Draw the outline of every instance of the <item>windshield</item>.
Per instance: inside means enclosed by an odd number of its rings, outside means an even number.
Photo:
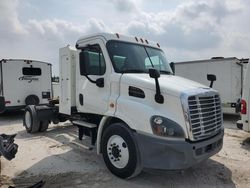
[[[148,73],[148,69],[153,68],[157,69],[160,73],[167,74],[172,74],[172,71],[167,61],[163,52],[159,49],[154,48],[135,44],[117,41],[108,41],[107,46],[108,52],[114,67],[115,71],[119,73]]]

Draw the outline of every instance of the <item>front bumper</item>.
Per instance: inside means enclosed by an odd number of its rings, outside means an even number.
[[[139,133],[135,133],[135,137],[137,141],[142,167],[148,168],[163,169],[175,170],[180,169],[185,169],[190,167],[206,159],[219,152],[222,148],[223,142],[224,131],[221,131],[220,133],[213,137],[209,139],[203,141],[192,143],[185,140],[168,140],[164,138],[160,138],[155,136],[147,135]]]
[[[0,113],[4,112],[5,110],[5,98],[2,96],[0,96]]]

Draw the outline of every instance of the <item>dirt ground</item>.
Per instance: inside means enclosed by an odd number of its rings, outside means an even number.
[[[90,145],[90,141],[87,137],[83,141],[79,141],[77,135],[77,128],[68,123],[63,123],[59,125],[51,125],[47,132],[32,135],[26,133],[25,129],[22,125],[22,113],[17,112],[0,115],[0,133],[12,134],[17,133],[16,142],[19,146],[16,158],[9,162],[2,157],[1,164],[0,187],[16,186],[17,187],[27,187],[41,180],[46,180],[45,187],[106,187],[113,188],[118,187],[122,188],[129,187],[143,188],[150,187],[242,187],[250,188],[250,133],[246,133],[235,128],[236,117],[228,116],[224,117],[225,135],[223,148],[218,154],[196,166],[186,170],[180,171],[168,171],[145,169],[138,177],[128,180],[123,180],[116,177],[107,170],[101,156],[97,156],[95,148],[89,151],[86,146]]]

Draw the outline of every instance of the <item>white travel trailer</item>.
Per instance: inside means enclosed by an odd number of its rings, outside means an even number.
[[[235,114],[236,110],[235,111],[237,100],[241,99],[242,93],[244,73],[246,69],[246,65],[248,64],[248,59],[240,59],[233,57],[227,58],[219,57],[215,57],[210,59],[204,60],[189,61],[183,62],[178,62],[174,63],[175,70],[175,74],[198,82],[208,86],[209,82],[207,79],[207,75],[211,74],[215,75],[217,79],[214,83],[213,88],[219,92],[221,97],[223,110],[224,113]]]
[[[0,107],[0,111],[16,109],[20,109],[26,106],[32,104],[48,104],[49,100],[52,96],[51,73],[51,64],[49,63],[38,61],[18,59],[2,59],[0,62]]]
[[[110,171],[118,177],[125,178],[135,176],[144,168],[171,169],[183,169],[188,168],[216,154],[222,148],[224,132],[220,98],[218,92],[207,86],[173,75],[172,71],[159,44],[141,38],[131,37],[115,34],[100,33],[83,37],[78,40],[75,48],[68,46],[60,49],[59,53],[60,63],[60,96],[59,105],[54,105],[51,101],[50,105],[30,105],[25,108],[23,123],[28,133],[45,132],[50,122],[57,123],[68,120],[79,127],[79,139],[81,140],[84,134],[92,138],[92,145],[96,143],[97,153],[102,153],[106,165]]]
[[[241,120],[237,122],[237,127],[240,129],[242,129],[247,132],[250,132],[250,122],[249,124],[250,116],[250,109],[249,111],[250,103],[250,66],[248,65],[245,75],[244,80],[243,88],[243,92],[241,102],[241,110],[240,108],[241,114]]]

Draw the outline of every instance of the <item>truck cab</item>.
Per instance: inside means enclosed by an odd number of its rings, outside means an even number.
[[[94,35],[84,36],[77,41],[75,48],[68,46],[61,48],[59,53],[60,61],[60,81],[61,91],[59,105],[41,106],[27,106],[24,117],[24,125],[29,133],[33,133],[46,130],[50,121],[57,122],[69,119],[79,127],[79,139],[84,134],[92,136],[92,144],[96,143],[97,153],[102,154],[106,165],[110,171],[118,177],[125,178],[135,176],[144,168],[169,169],[183,169],[188,168],[208,158],[222,149],[224,131],[220,97],[218,92],[209,87],[174,75],[159,44],[137,37],[129,37],[118,34],[99,33]]]

